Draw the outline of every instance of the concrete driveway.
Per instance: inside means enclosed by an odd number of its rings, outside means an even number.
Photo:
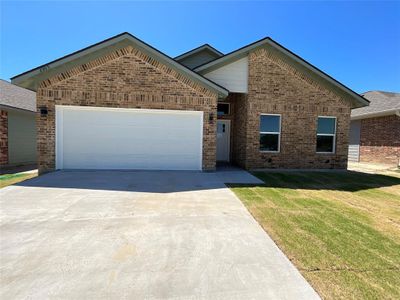
[[[13,186],[0,189],[1,207],[0,249],[1,259],[1,299],[191,299],[313,299],[319,297],[253,218],[232,192],[225,186],[224,182],[258,183],[256,179],[245,171],[228,171],[212,173],[190,172],[126,172],[110,171],[88,172],[56,172]]]

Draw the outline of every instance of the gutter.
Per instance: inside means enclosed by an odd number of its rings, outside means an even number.
[[[0,108],[3,110],[17,111],[22,112],[30,113],[35,114],[37,113],[37,111],[33,111],[29,109],[15,107],[13,106],[2,104],[0,104]]]
[[[369,118],[385,116],[392,115],[396,115],[400,117],[400,109],[398,108],[394,109],[393,109],[382,111],[371,113],[367,113],[355,116],[351,116],[351,120],[357,120]]]

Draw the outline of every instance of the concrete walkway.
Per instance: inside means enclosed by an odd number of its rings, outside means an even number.
[[[348,170],[351,171],[367,173],[374,174],[379,174],[387,172],[392,172],[398,170],[399,166],[391,164],[381,164],[375,163],[355,162],[349,162],[348,165]]]
[[[0,299],[240,299],[317,299],[318,295],[314,291],[248,212],[239,200],[223,183],[227,182],[258,183],[258,179],[243,171],[234,170],[212,173],[188,172],[122,172],[112,171],[90,172],[55,172],[0,190],[1,210],[0,245],[1,272]]]

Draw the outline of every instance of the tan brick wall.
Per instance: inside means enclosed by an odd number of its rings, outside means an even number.
[[[360,143],[360,162],[366,162],[392,164],[396,165],[399,164],[400,156],[400,116],[393,115],[374,118],[370,118],[361,120]]]
[[[8,115],[7,111],[0,110],[0,166],[4,166],[8,164]]]
[[[234,104],[234,109],[233,132],[233,139],[232,162],[244,168],[246,167],[246,131],[247,119],[248,121],[247,112],[247,94],[232,94],[232,101]]]
[[[39,169],[41,173],[54,170],[55,166],[55,105],[69,105],[132,108],[185,110],[204,111],[203,148],[203,170],[214,170],[216,158],[216,117],[217,95],[162,64],[147,56],[143,53],[131,47],[123,49],[54,77],[42,83],[37,92],[37,107],[46,106],[49,114],[43,118],[40,114],[37,118],[38,138],[38,159]],[[215,114],[212,122],[209,117],[210,113]]]
[[[244,113],[237,115],[235,120],[240,124],[235,137],[240,139],[235,142],[235,157],[239,164],[248,169],[261,168],[347,168],[347,161],[350,109],[350,104],[335,94],[314,82],[304,74],[299,73],[279,58],[277,58],[264,48],[256,50],[249,54],[249,80],[248,95],[242,99],[241,107],[236,107]],[[261,113],[281,114],[281,145],[279,153],[263,153],[259,151],[259,121]],[[336,150],[334,154],[316,154],[316,140],[317,118],[321,116],[337,116]]]

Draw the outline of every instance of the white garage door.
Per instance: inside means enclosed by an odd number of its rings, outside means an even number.
[[[167,170],[202,170],[202,144],[203,112],[188,111],[155,110],[65,106],[56,106],[56,169],[144,169]]]

